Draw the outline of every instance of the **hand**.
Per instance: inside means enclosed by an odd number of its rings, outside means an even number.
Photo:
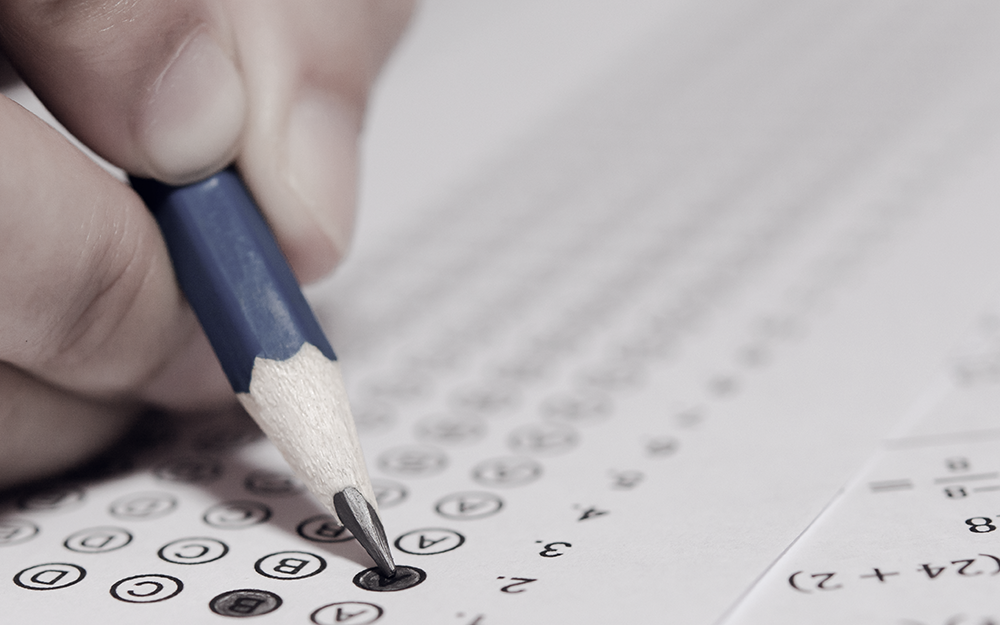
[[[70,2],[0,1],[0,44],[26,82],[69,130],[107,160],[133,173],[181,185],[207,176],[235,160],[301,281],[319,278],[335,266],[348,245],[353,219],[358,136],[370,83],[408,19],[410,4],[405,0],[81,0]],[[145,405],[153,404],[170,409],[199,409],[232,402],[232,394],[206,341],[175,283],[166,250],[152,218],[137,196],[28,112],[0,96],[0,487],[69,468],[113,441]]]

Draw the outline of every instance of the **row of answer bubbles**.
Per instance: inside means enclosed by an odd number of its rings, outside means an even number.
[[[162,574],[140,574],[118,580],[109,589],[110,596],[120,601],[139,604],[159,603],[178,596],[185,588],[184,583],[176,577]],[[244,588],[224,592],[213,597],[208,603],[208,609],[219,616],[240,618],[267,614],[280,608],[284,602],[280,596],[269,590]],[[82,581],[87,575],[83,566],[67,563],[46,563],[24,569],[15,576],[14,582],[22,588],[30,590],[56,590],[72,586]],[[381,619],[385,610],[377,604],[365,602],[337,602],[324,605],[314,610],[310,616],[312,622],[321,625],[343,624],[352,625],[367,625]]]
[[[554,455],[571,451],[579,442],[579,435],[572,427],[558,423],[525,424],[508,433],[507,444],[512,451],[519,453],[546,455]],[[426,441],[444,445],[465,445],[477,442],[485,436],[486,426],[482,420],[475,417],[451,414],[441,414],[427,417],[419,421],[415,427],[417,437]]]
[[[223,475],[223,462],[217,459],[193,457],[178,457],[161,463],[153,469],[153,475],[160,479],[173,482],[197,484],[213,482]],[[70,511],[81,505],[85,499],[85,491],[77,486],[60,486],[27,494],[19,498],[16,503],[19,510],[34,512]],[[121,518],[155,518],[170,513],[177,505],[175,496],[165,493],[150,493],[144,495],[132,495],[118,500],[110,505],[111,515]],[[304,492],[304,486],[288,472],[268,470],[255,470],[248,473],[243,480],[243,487],[250,493],[265,496],[283,496],[294,495]]]
[[[283,551],[266,555],[255,561],[253,568],[259,575],[272,579],[293,580],[309,578],[326,570],[327,562],[323,557],[313,553],[301,551]],[[56,562],[33,565],[22,570],[13,577],[14,584],[27,590],[57,590],[80,583],[87,575],[85,568],[77,564]],[[192,538],[171,542],[160,550],[162,560],[178,564],[203,564],[217,560],[228,552],[228,547],[214,539]],[[159,589],[150,588],[147,592],[130,591],[123,593],[134,599],[115,595],[120,599],[127,601],[144,602],[160,601],[176,595],[184,587],[180,580],[171,576],[156,574],[130,577],[117,582],[115,587],[140,577],[157,577],[175,580],[173,585],[160,585]],[[188,558],[192,560],[177,562],[177,558]],[[153,585],[133,583],[129,585]]]
[[[228,554],[230,549],[226,543],[216,538],[200,536],[177,539],[162,546],[156,553],[160,559],[174,564],[189,565],[205,564],[219,560]],[[134,535],[123,527],[101,526],[76,531],[62,543],[66,549],[79,553],[96,554],[116,551],[130,544]],[[502,500],[489,493],[459,493],[439,502],[436,509],[444,516],[460,519],[481,518],[498,512],[502,506]],[[298,536],[314,542],[327,543],[346,542],[354,537],[330,515],[317,515],[300,523],[297,528]],[[440,550],[427,551],[425,538],[421,537],[416,546],[407,547],[408,540],[416,531],[401,535],[396,541],[396,546],[406,553],[420,554],[440,553]],[[264,574],[263,570],[268,568],[265,557],[258,562],[258,572]],[[465,541],[463,536],[451,530],[436,530],[450,533],[458,538],[458,545]],[[325,562],[320,562],[311,575],[325,568]],[[457,544],[447,550],[455,548]]]
[[[202,518],[207,525],[221,529],[242,529],[267,522],[272,516],[271,508],[259,502],[234,500],[215,504],[206,510]],[[498,513],[503,507],[503,500],[495,494],[481,491],[452,493],[434,503],[434,511],[446,518],[465,520],[483,518]],[[97,526],[76,531],[62,542],[66,549],[81,553],[104,553],[120,549],[132,543],[133,533],[124,528],[113,526]],[[158,554],[162,559],[179,564],[199,564],[213,561],[225,556],[229,549],[226,544],[214,538],[194,537],[174,541],[161,548]],[[319,514],[297,523],[296,532],[301,538],[320,543],[348,542],[354,537],[329,514]],[[41,530],[37,524],[27,519],[9,518],[0,520],[0,547],[17,545],[36,538]],[[381,480],[380,503],[381,507],[391,507],[406,498],[406,489],[399,484]],[[133,510],[156,511],[161,509],[161,504],[150,503],[171,500],[159,497],[160,493],[140,493],[123,499],[130,502],[140,501],[141,505]],[[508,479],[535,479],[534,468],[530,466],[508,466],[488,468],[495,473],[506,471],[512,472]]]
[[[177,495],[159,491],[144,491],[119,497],[108,506],[108,513],[115,518],[130,520],[160,519],[177,509],[179,501]],[[84,504],[85,491],[77,486],[61,486],[25,495],[17,500],[17,509],[31,513],[69,512]],[[269,470],[255,470],[247,474],[243,484],[246,490],[259,495],[278,497],[298,495],[304,492],[303,484],[289,473]],[[215,461],[200,465],[196,460],[186,458],[160,466],[163,471],[171,470],[171,480],[201,482],[203,476],[216,474]],[[402,502],[407,496],[405,486],[389,480],[372,480],[379,506],[391,506]],[[0,519],[0,546],[23,541],[30,537],[24,521]],[[245,511],[240,516],[253,517],[260,523],[270,517],[270,509],[266,504],[254,502],[243,507],[254,508],[254,512]],[[205,521],[213,525],[228,525],[217,509],[222,503],[205,513]]]
[[[434,447],[422,445],[407,445],[389,449],[379,456],[378,465],[385,472],[402,477],[429,477],[440,473],[447,467],[447,457],[442,451]],[[542,465],[531,458],[518,456],[507,456],[487,459],[475,465],[472,470],[472,477],[476,482],[486,486],[503,487],[521,486],[533,482],[542,475]]]
[[[223,473],[223,463],[216,459],[196,457],[180,457],[163,462],[153,470],[154,475],[163,480],[184,483],[210,483],[221,477]],[[289,472],[257,469],[250,472],[243,478],[243,486],[246,491],[258,495],[270,497],[278,497],[295,495],[305,492],[305,486]]]

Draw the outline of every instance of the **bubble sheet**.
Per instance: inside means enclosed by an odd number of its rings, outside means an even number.
[[[656,37],[464,187],[379,240],[364,239],[339,276],[309,293],[341,359],[382,515],[397,562],[412,568],[405,589],[385,588],[361,573],[372,565],[359,545],[309,498],[259,431],[240,414],[201,415],[196,420],[150,414],[123,445],[73,476],[9,494],[0,523],[0,596],[14,622],[56,622],[85,615],[90,621],[197,622],[252,616],[259,622],[304,623],[679,622],[717,621],[822,510],[924,383],[994,281],[984,267],[999,267],[995,126],[1000,106],[993,82],[1000,51],[990,25],[999,10],[989,3],[748,2],[688,12],[660,28]]]

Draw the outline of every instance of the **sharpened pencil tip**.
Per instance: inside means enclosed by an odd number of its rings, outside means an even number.
[[[359,491],[353,487],[348,487],[333,496],[334,507],[342,523],[354,536],[374,561],[382,575],[387,578],[392,578],[395,574],[396,568],[392,558],[384,529],[376,512]]]

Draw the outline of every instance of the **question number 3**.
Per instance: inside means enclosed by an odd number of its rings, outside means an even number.
[[[564,554],[563,549],[573,547],[569,542],[551,542],[546,544],[545,543],[543,550],[539,552],[539,555],[543,557],[550,558],[558,557]],[[537,543],[541,543],[543,541],[536,541]]]

